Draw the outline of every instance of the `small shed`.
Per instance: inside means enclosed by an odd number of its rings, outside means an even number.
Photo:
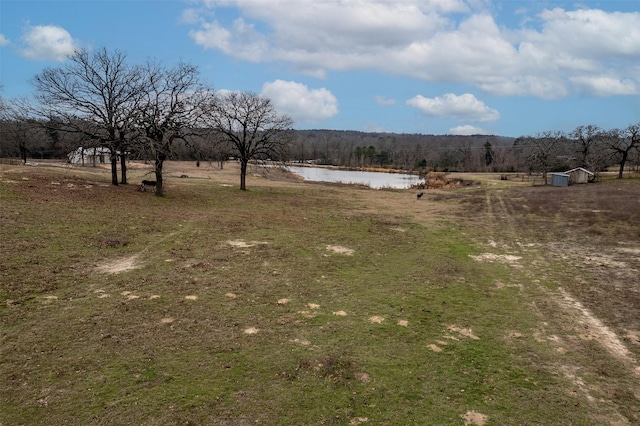
[[[565,173],[551,173],[551,185],[554,186],[568,186],[569,184],[570,175]]]
[[[594,177],[594,173],[593,173],[588,170],[580,167],[569,170],[564,173],[569,175],[569,184],[576,184],[587,183],[592,181]]]

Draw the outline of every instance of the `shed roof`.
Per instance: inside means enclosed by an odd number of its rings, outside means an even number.
[[[578,167],[564,172],[565,174],[569,174],[573,172],[580,171],[584,172],[590,175],[594,175],[594,173],[589,171],[590,170],[585,169],[581,167]]]

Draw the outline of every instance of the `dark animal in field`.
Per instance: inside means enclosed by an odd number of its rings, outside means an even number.
[[[423,197],[424,193],[422,192],[421,192],[417,194],[417,200],[419,200]]]
[[[140,190],[142,191],[146,191],[146,188],[149,187],[153,187],[155,191],[156,183],[156,181],[144,180],[143,180],[140,186]]]

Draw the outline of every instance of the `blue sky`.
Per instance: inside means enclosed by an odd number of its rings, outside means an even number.
[[[31,97],[30,79],[47,67],[61,67],[66,56],[78,48],[124,50],[130,63],[142,63],[148,58],[158,59],[170,66],[182,60],[199,66],[203,80],[218,90],[248,90],[270,98],[279,111],[291,116],[297,129],[312,128],[435,134],[492,134],[515,137],[550,130],[570,131],[579,125],[595,124],[605,129],[622,128],[640,122],[640,0],[575,1],[403,0],[96,0],[0,0],[0,81],[2,98]]]

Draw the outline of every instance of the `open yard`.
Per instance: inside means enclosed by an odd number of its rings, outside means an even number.
[[[467,189],[426,191],[421,201],[409,190],[373,190],[361,187],[304,183],[276,170],[251,169],[246,191],[240,191],[237,165],[215,166],[168,162],[164,198],[136,190],[140,180],[150,178],[151,165],[131,165],[128,185],[111,186],[108,169],[97,167],[73,168],[44,163],[36,166],[0,165],[0,425],[130,424],[141,425],[640,425],[640,179],[611,180],[569,188],[535,187],[525,182],[500,181],[497,176],[480,176],[484,184]]]

